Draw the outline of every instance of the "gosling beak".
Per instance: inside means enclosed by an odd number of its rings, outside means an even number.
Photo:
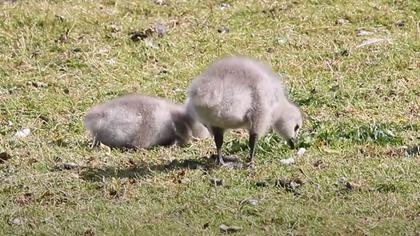
[[[293,149],[295,148],[296,143],[296,139],[292,138],[290,139],[288,139],[287,142],[290,148]]]

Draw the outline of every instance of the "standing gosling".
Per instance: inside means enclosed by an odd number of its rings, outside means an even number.
[[[246,128],[249,132],[249,146],[250,150],[248,162],[252,167],[257,142],[259,137],[267,133],[270,127],[286,139],[291,148],[294,148],[297,138],[299,130],[302,125],[302,118],[301,113],[297,106],[288,100],[283,85],[275,74],[268,66],[258,61],[244,57],[228,57],[217,61],[211,65],[201,74],[193,80],[188,92],[188,100],[187,109],[190,114],[195,114],[199,120],[209,128],[213,134],[217,150],[218,161],[220,165],[224,165],[224,158],[222,155],[223,136],[226,129]]]
[[[95,144],[99,142],[111,147],[142,148],[147,148],[152,146],[161,145],[167,146],[175,143],[184,144],[188,142],[191,136],[199,138],[203,138],[209,135],[206,128],[186,113],[186,106],[173,104],[161,98],[138,95],[129,95],[114,99],[105,103],[95,106],[88,111],[84,117],[84,126],[91,133]]]

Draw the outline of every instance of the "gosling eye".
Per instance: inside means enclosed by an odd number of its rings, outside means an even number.
[[[294,129],[294,130],[296,133],[299,129],[300,128],[299,125],[296,125]]]

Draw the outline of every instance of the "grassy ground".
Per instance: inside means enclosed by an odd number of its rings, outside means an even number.
[[[220,224],[241,227],[240,235],[280,234],[305,235],[420,235],[420,160],[413,147],[419,144],[420,85],[419,78],[419,5],[414,1],[315,1],[229,1],[221,7],[220,1],[127,1],[123,0],[81,1],[5,1],[0,2],[0,136],[0,167],[0,235],[105,235],[220,234]],[[188,83],[215,59],[227,54],[246,54],[265,60],[282,75],[292,98],[306,114],[300,145],[308,150],[294,165],[284,166],[279,160],[296,156],[296,151],[289,150],[278,135],[270,133],[259,143],[255,171],[215,168],[206,158],[214,152],[212,139],[195,142],[185,147],[156,148],[145,151],[127,151],[91,148],[89,138],[82,126],[82,114],[92,105],[120,95],[134,92],[162,96],[182,103]],[[246,132],[230,132],[225,145],[226,152],[246,157]],[[15,138],[15,132],[28,127],[32,133],[24,138]],[[214,186],[211,182],[213,178],[223,179],[223,186]],[[156,25],[165,31],[161,36],[151,31]]]

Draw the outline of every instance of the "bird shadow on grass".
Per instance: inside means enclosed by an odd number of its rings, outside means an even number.
[[[134,166],[125,168],[113,167],[96,168],[88,167],[81,167],[79,174],[82,179],[88,181],[96,182],[101,181],[105,178],[111,178],[109,177],[120,178],[145,178],[153,175],[157,172],[162,172],[167,173],[175,170],[186,169],[199,169],[205,172],[209,171],[214,168],[218,167],[213,157],[204,157],[200,159],[194,159],[174,160],[164,164],[150,165],[146,163],[139,164]]]

